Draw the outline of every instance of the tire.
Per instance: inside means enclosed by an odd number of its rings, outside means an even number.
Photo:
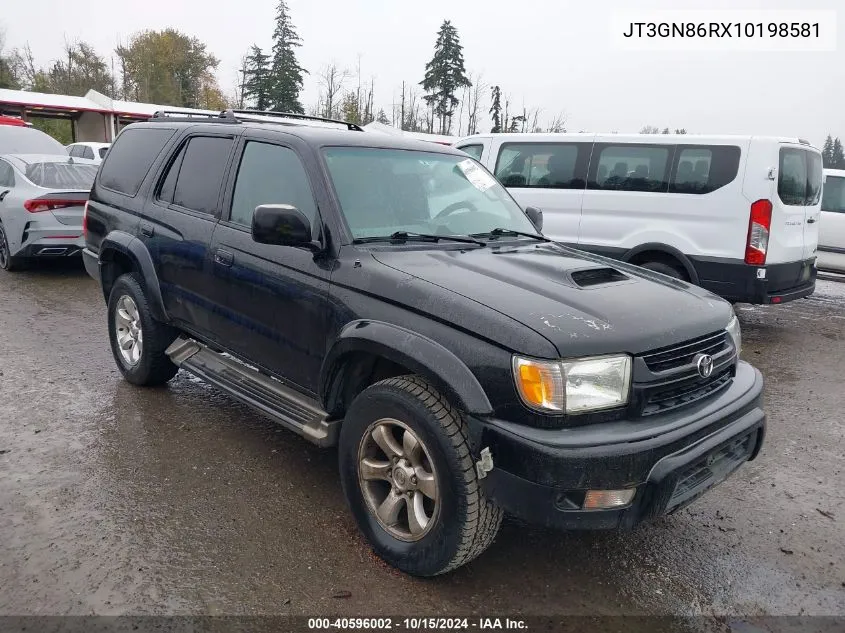
[[[108,319],[109,335],[112,352],[118,367],[127,381],[135,385],[144,386],[155,386],[164,384],[177,373],[178,367],[171,362],[164,352],[178,334],[176,330],[154,319],[141,284],[134,272],[120,276],[112,288],[108,303]],[[131,358],[127,358],[118,341],[118,335],[124,340],[128,333],[134,342],[139,337],[141,344],[127,349],[138,351]],[[130,318],[131,324],[118,312],[122,308]]]
[[[367,388],[353,401],[342,424],[339,445],[339,464],[344,494],[360,529],[379,557],[402,571],[415,576],[432,576],[448,572],[476,558],[493,542],[502,520],[503,511],[487,499],[479,483],[474,460],[469,447],[466,424],[458,411],[426,381],[415,375],[385,379]],[[376,516],[373,490],[397,491],[401,477],[407,483],[408,479],[399,471],[405,462],[396,461],[388,480],[375,479],[368,481],[361,466],[361,456],[373,445],[381,445],[373,437],[378,428],[387,424],[386,419],[398,423],[393,439],[400,444],[406,456],[413,455],[406,444],[408,430],[421,443],[423,467],[409,471],[419,474],[419,489],[408,491],[404,506],[405,522],[410,526],[409,503],[427,504],[428,520],[425,530],[414,535],[411,529],[402,536],[397,536],[403,516],[400,508],[396,526],[388,526]],[[435,483],[437,502],[433,502],[424,492],[423,480]],[[383,464],[388,451],[369,459],[374,464]],[[417,477],[410,477],[416,485]]]
[[[19,257],[12,256],[11,253],[7,237],[2,223],[0,223],[0,268],[8,272],[14,272],[23,269],[25,261]]]
[[[662,262],[647,262],[640,264],[640,267],[650,270],[684,281],[689,281],[689,278],[685,270],[683,270],[680,266],[675,266]]]

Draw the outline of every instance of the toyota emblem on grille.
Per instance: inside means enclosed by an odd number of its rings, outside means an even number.
[[[713,360],[711,356],[707,354],[697,354],[694,360],[699,375],[703,378],[707,378],[712,374],[713,368]]]

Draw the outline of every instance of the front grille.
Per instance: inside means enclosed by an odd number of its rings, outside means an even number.
[[[706,379],[696,377],[682,381],[665,388],[657,387],[647,393],[641,412],[642,417],[665,412],[694,403],[726,387],[731,381],[734,371],[733,364],[731,367]]]
[[[691,502],[700,495],[725,479],[743,463],[747,460],[753,447],[751,443],[753,433],[740,438],[733,440],[700,459],[686,468],[678,477],[676,485],[667,505],[667,512],[671,512]]]
[[[700,337],[680,344],[650,352],[642,357],[649,369],[653,372],[662,372],[691,364],[697,354],[707,354],[714,356],[727,347],[727,334],[724,330],[719,332]]]

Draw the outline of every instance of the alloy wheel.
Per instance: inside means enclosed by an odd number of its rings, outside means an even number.
[[[127,295],[123,295],[117,303],[117,308],[114,315],[116,341],[124,362],[130,366],[134,366],[140,361],[143,348],[143,335],[138,308],[133,299]]]

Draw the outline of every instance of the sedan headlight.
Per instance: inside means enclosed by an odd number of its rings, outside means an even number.
[[[631,378],[631,357],[626,355],[616,355],[558,361],[548,361],[514,357],[513,363],[516,386],[522,400],[527,406],[543,412],[576,414],[612,408],[627,404],[629,398]]]
[[[740,324],[735,314],[733,314],[726,328],[727,333],[731,338],[738,356],[742,346],[742,341]]]

